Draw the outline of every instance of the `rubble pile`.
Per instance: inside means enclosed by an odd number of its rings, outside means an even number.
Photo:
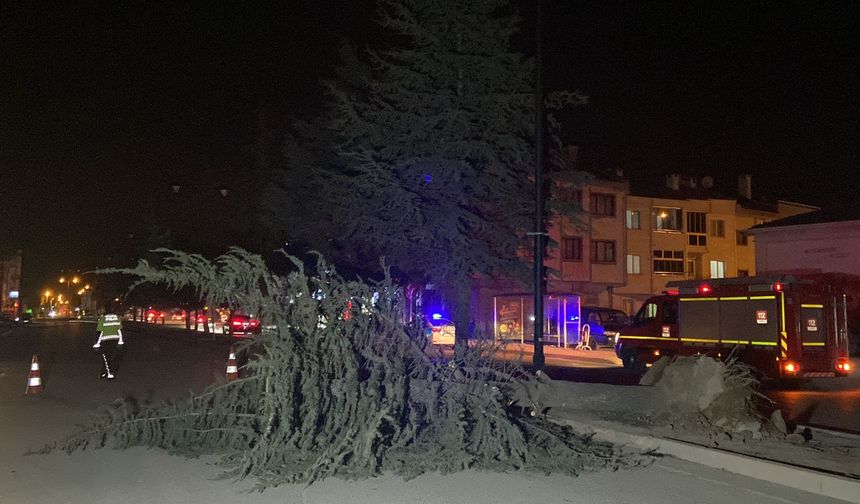
[[[758,391],[759,383],[747,366],[736,361],[722,362],[706,356],[695,356],[670,358],[664,356],[648,370],[640,381],[640,385],[652,385],[656,388],[655,423],[669,425],[674,429],[700,432],[704,430],[714,436],[740,436],[744,439],[761,439],[764,431],[786,432],[785,422],[781,422],[782,429],[778,428],[779,420],[769,421],[757,411],[756,400],[764,397]]]

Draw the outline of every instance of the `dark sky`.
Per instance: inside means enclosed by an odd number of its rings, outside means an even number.
[[[294,1],[260,3],[110,2],[91,8],[50,2],[4,2],[0,9],[0,187],[0,247],[23,248],[25,295],[64,268],[89,268],[101,262],[113,242],[124,240],[139,225],[142,213],[177,181],[204,194],[227,182],[257,130],[259,104],[263,102],[270,127],[284,124],[290,115],[312,113],[320,100],[318,76],[334,63],[338,36],[369,37],[367,2]],[[718,2],[576,2],[546,0],[546,81],[552,88],[578,88],[591,97],[590,105],[564,115],[565,138],[580,145],[586,161],[600,168],[623,168],[634,184],[658,183],[670,171],[712,176],[731,190],[737,173],[753,173],[753,192],[859,213],[854,196],[860,162],[860,98],[852,69],[857,67],[860,14],[855,2],[750,2],[720,6]],[[520,3],[527,26],[532,26],[531,1]]]

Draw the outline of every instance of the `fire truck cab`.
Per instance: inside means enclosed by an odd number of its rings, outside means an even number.
[[[851,370],[848,349],[847,308],[845,296],[830,285],[785,275],[764,276],[668,282],[665,294],[648,298],[619,336],[615,351],[627,369],[643,369],[663,356],[705,354],[717,358],[736,357],[771,378],[796,378],[846,376]]]

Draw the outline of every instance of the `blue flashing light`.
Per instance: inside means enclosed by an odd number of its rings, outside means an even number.
[[[424,178],[425,183],[429,183],[432,182],[432,174],[426,174],[425,173]]]
[[[442,315],[439,313],[436,313],[432,314],[432,319],[434,320],[438,320],[442,319]]]

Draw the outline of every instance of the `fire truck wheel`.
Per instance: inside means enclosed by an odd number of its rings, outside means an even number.
[[[623,364],[624,368],[635,371],[644,371],[646,367],[644,362],[639,358],[639,354],[633,349],[627,349],[622,351],[621,359]]]

